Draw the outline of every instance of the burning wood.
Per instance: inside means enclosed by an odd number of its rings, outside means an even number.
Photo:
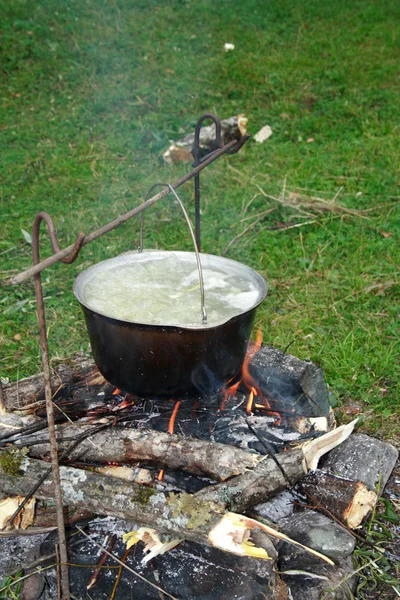
[[[82,441],[78,447],[71,452],[69,459],[102,462],[131,463],[139,460],[155,462],[174,469],[182,468],[196,474],[206,475],[223,483],[201,490],[198,494],[202,497],[219,502],[223,497],[227,505],[234,510],[242,510],[264,501],[280,491],[300,480],[311,468],[315,468],[320,456],[340,443],[349,436],[356,422],[354,421],[305,444],[301,449],[286,452],[274,457],[262,457],[224,444],[184,438],[177,435],[152,431],[137,431],[114,428],[99,432]],[[48,444],[35,444],[30,449],[31,456],[44,457],[48,451]],[[59,437],[59,449],[65,449],[68,443],[61,441],[71,433],[71,425]]]

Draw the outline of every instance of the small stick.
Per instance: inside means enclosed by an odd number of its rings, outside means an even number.
[[[62,585],[61,570],[61,566],[59,548],[59,544],[55,544],[56,562],[56,568],[57,590],[57,594],[58,600],[62,600],[62,591],[61,587]]]
[[[54,526],[52,527],[33,527],[26,529],[20,529],[12,530],[0,531],[0,538],[8,538],[12,537],[29,536],[38,535],[50,533],[58,528]]]
[[[4,392],[1,380],[0,381],[0,415],[5,415],[6,413],[5,400],[4,396]]]
[[[122,574],[123,566],[121,565],[120,564],[117,575],[112,592],[110,598],[110,600],[114,600],[115,598],[116,593]],[[122,558],[122,562],[125,564],[126,560],[128,556],[131,551],[131,547],[125,551],[125,552]]]
[[[225,255],[231,246],[251,229],[256,225],[267,215],[278,209],[274,208],[271,208],[261,213],[256,220],[251,223],[251,224],[244,228],[244,230],[232,239],[227,245],[224,250],[222,254]]]
[[[106,543],[107,553],[103,552],[100,558],[86,587],[87,590],[91,589],[97,582],[103,566],[106,561],[108,557],[108,553],[111,553],[115,545],[117,537],[114,533],[113,535],[108,536]]]

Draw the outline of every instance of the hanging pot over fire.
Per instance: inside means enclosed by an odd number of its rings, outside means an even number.
[[[121,390],[140,396],[174,397],[197,396],[215,393],[240,372],[257,308],[267,294],[267,286],[260,274],[244,264],[214,255],[199,253],[190,221],[185,209],[173,188],[167,184],[155,184],[149,193],[158,185],[168,186],[183,210],[194,244],[195,252],[179,252],[152,250],[142,251],[143,212],[142,216],[139,251],[126,253],[92,266],[81,273],[74,282],[74,293],[83,309],[95,362],[105,378]]]

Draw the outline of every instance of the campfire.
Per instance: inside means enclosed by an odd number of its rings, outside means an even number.
[[[200,600],[275,600],[329,597],[345,598],[354,591],[357,579],[352,561],[357,529],[376,505],[399,455],[392,445],[353,431],[357,421],[337,427],[321,367],[263,343],[260,332],[249,342],[255,311],[267,293],[263,278],[247,266],[212,255],[200,254],[200,221],[196,218],[196,235],[175,189],[191,178],[195,179],[195,216],[200,217],[199,172],[223,154],[237,152],[249,136],[222,144],[220,120],[209,114],[202,117],[195,130],[194,169],[174,184],[160,184],[163,190],[134,209],[87,236],[79,234],[74,245],[60,251],[51,217],[42,211],[35,219],[32,240],[34,266],[13,278],[15,284],[34,275],[44,373],[2,388],[0,426],[0,527],[5,561],[3,574],[13,576],[21,568],[36,575],[37,589],[29,598],[120,598]],[[83,246],[143,211],[170,192],[176,197],[188,222],[195,249],[196,275],[200,293],[200,323],[148,323],[96,312],[87,302],[85,288],[94,271],[134,263],[143,267],[142,231],[138,251],[88,268],[76,280],[74,292],[84,311],[95,361],[83,358],[50,372],[40,271],[59,261],[73,263]],[[207,322],[203,267],[214,267],[227,278],[237,277],[248,286],[239,292],[252,300],[225,319]],[[205,157],[200,151],[200,126],[206,117],[215,121],[215,149]],[[39,233],[41,220],[47,224],[54,255],[40,262]],[[185,262],[189,253],[175,253]]]
[[[54,375],[53,383],[63,495],[71,513],[68,520],[71,534],[68,544],[71,566],[70,583],[73,595],[84,598],[88,587],[99,598],[127,598],[132,591],[139,598],[173,597],[178,598],[281,598],[284,588],[299,599],[306,590],[331,588],[352,571],[351,555],[355,541],[350,531],[359,525],[376,503],[373,478],[386,482],[397,456],[392,446],[364,435],[350,434],[353,424],[336,429],[322,370],[315,365],[263,344],[258,333],[256,342],[250,344],[240,376],[215,396],[180,399],[139,398],[122,392],[106,381],[90,360],[79,358],[72,368],[62,367]],[[4,428],[1,441],[5,448],[21,449],[29,463],[21,476],[8,478],[2,462],[2,489],[10,495],[24,496],[47,469],[49,450],[43,386],[40,375],[6,387],[4,392],[9,429]],[[37,511],[27,530],[55,524],[53,509],[45,505],[53,493],[50,479],[37,492]],[[329,453],[322,470],[314,470],[319,456],[341,440],[346,440]],[[48,598],[56,596],[56,571],[47,574]],[[40,547],[41,555],[51,554],[54,533]],[[107,552],[118,558],[136,574],[119,565]],[[363,471],[368,454],[368,482]],[[77,566],[94,564],[92,571]]]

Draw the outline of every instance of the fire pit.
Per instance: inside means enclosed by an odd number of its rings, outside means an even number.
[[[344,523],[357,517],[356,526],[377,498],[356,480],[355,471],[346,473],[350,480],[333,476],[343,463],[351,465],[359,443],[364,452],[381,456],[373,469],[377,478],[387,477],[396,457],[390,445],[361,436],[350,436],[359,442],[350,445],[346,459],[332,457],[324,471],[316,471],[301,481],[301,488],[292,486],[305,474],[295,470],[292,462],[296,446],[314,438],[316,444],[335,425],[322,372],[316,365],[262,344],[260,339],[250,345],[238,380],[219,393],[182,400],[138,397],[121,392],[103,378],[91,361],[79,359],[73,368],[61,368],[53,383],[54,399],[64,423],[57,426],[59,452],[70,450],[61,474],[64,498],[78,508],[70,519],[70,532],[74,531],[73,521],[87,517],[78,524],[91,539],[80,533],[68,543],[70,560],[75,566],[70,571],[70,586],[75,597],[85,598],[88,584],[90,597],[109,598],[116,584],[118,565],[96,543],[124,561],[136,574],[122,569],[114,597],[124,599],[133,591],[140,598],[158,599],[160,591],[149,584],[154,584],[175,598],[210,600],[228,598],[277,600],[288,585],[294,599],[304,598],[305,589],[310,596],[349,576],[353,569],[350,556],[354,548],[354,537],[327,516],[304,510],[302,504],[322,505]],[[201,538],[199,520],[193,521],[194,528],[185,530],[186,542],[177,545],[176,537],[158,530],[163,518],[152,500],[159,495],[172,499],[181,499],[201,514],[203,504],[229,498],[228,507],[237,514],[244,513],[282,532],[332,559],[337,565],[325,566],[322,560],[277,539],[275,545],[267,544],[261,531],[254,530],[251,538],[256,548],[267,548],[269,559],[232,554],[219,546],[207,547],[194,540]],[[11,409],[19,401],[19,414],[35,412],[36,421],[26,429],[0,441],[29,448],[33,481],[40,475],[35,469],[50,455],[46,432],[33,430],[40,425],[45,426],[44,390],[39,376],[5,389],[6,405]],[[129,531],[136,531],[143,541],[126,550],[121,537]],[[56,595],[56,571],[49,571],[44,599]],[[72,440],[107,424],[107,428],[84,439],[71,450]],[[53,533],[37,552],[45,556],[52,553]],[[165,554],[157,554],[156,531],[160,545],[173,543]],[[46,508],[43,517],[35,525],[55,523]],[[49,481],[38,493],[43,498],[52,493]],[[323,579],[311,579],[301,575],[302,571],[323,575]],[[110,515],[92,519],[83,509]],[[77,565],[97,565],[101,567],[88,570]],[[226,536],[221,532],[216,541],[220,545]],[[122,475],[129,480],[111,479],[112,475]],[[346,585],[355,586],[356,578],[349,578]],[[93,490],[100,485],[103,489],[98,497]],[[111,500],[115,493],[119,499],[113,508]],[[153,520],[144,529],[148,512]],[[129,489],[129,507],[123,500]],[[350,516],[349,505],[358,509]],[[278,577],[275,570],[285,572]]]

